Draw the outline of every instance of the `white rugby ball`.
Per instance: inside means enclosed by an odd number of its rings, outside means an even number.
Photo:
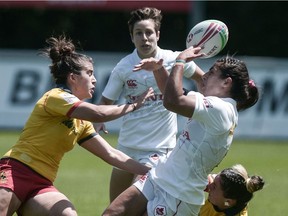
[[[202,49],[199,53],[205,53],[206,55],[200,58],[208,58],[212,57],[216,55],[224,48],[227,43],[229,35],[228,28],[224,23],[218,20],[214,20],[212,19],[210,20],[206,20],[199,23],[194,26],[190,31],[187,37],[186,42],[186,47],[188,48],[192,46],[195,47],[202,47]]]

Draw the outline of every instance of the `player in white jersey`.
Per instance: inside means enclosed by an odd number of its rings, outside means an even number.
[[[141,215],[145,212],[147,203],[147,210],[148,216],[157,215],[198,215],[201,206],[205,201],[204,190],[207,184],[207,176],[222,160],[229,150],[233,137],[234,129],[237,125],[238,119],[238,111],[247,109],[255,104],[258,100],[259,95],[258,90],[253,81],[249,77],[248,71],[244,62],[228,56],[216,61],[207,73],[203,74],[200,70],[196,70],[193,77],[197,84],[199,92],[189,92],[187,95],[183,94],[183,69],[186,63],[200,56],[200,47],[194,48],[192,47],[181,52],[177,58],[170,75],[163,66],[163,60],[152,58],[142,60],[140,64],[136,65],[135,71],[142,69],[152,70],[159,86],[166,86],[164,90],[164,105],[167,109],[184,116],[188,118],[184,128],[177,141],[177,144],[168,158],[164,160],[159,160],[158,165],[146,175],[123,193],[107,208],[103,215],[133,215]]]
[[[163,105],[163,95],[159,89],[152,73],[145,70],[141,70],[137,73],[133,72],[134,66],[139,63],[142,59],[152,57],[159,59],[163,59],[163,65],[167,70],[171,70],[176,58],[180,52],[174,52],[170,50],[161,49],[157,44],[162,16],[160,11],[155,8],[143,8],[135,10],[131,13],[131,17],[128,23],[132,40],[136,48],[133,52],[125,57],[116,65],[111,74],[108,82],[102,94],[100,104],[112,104],[119,99],[120,96],[124,96],[128,103],[132,103],[135,99],[150,87],[154,89],[154,96],[149,98],[141,108],[124,117],[120,131],[117,148],[136,160],[146,165],[154,166],[160,157],[166,157],[176,144],[177,126],[177,114],[167,110]],[[130,173],[114,168],[112,172],[110,186],[110,199],[111,201],[132,184],[134,176]],[[184,77],[190,78],[198,66],[192,61],[184,66]]]

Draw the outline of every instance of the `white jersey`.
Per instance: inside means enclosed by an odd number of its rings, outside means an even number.
[[[225,156],[231,144],[233,137],[233,133],[238,121],[238,113],[236,107],[236,101],[230,98],[221,98],[210,96],[205,98],[202,94],[195,92],[188,92],[196,96],[196,103],[195,110],[192,117],[188,119],[182,133],[178,138],[176,147],[173,150],[167,160],[158,162],[156,168],[151,170],[151,177],[156,184],[172,196],[185,202],[197,205],[201,205],[205,203],[204,190],[208,182],[207,177],[211,172],[222,160]]]
[[[159,150],[173,149],[176,143],[177,125],[177,115],[174,113],[167,110],[163,105],[163,96],[158,87],[152,71],[141,70],[136,72],[132,71],[135,65],[139,64],[141,60],[138,55],[136,48],[133,52],[122,59],[120,61],[113,70],[111,74],[108,82],[102,94],[105,97],[114,101],[118,100],[121,94],[126,98],[127,102],[133,102],[136,98],[150,87],[154,89],[155,96],[149,98],[141,108],[124,116],[122,126],[120,130],[118,142],[120,145],[138,150],[148,151]],[[157,52],[156,59],[164,59],[163,65],[169,70],[171,69],[179,52],[175,52],[168,50],[163,50],[158,47]],[[185,65],[185,77],[191,77],[194,71],[196,66],[194,62],[190,62]]]

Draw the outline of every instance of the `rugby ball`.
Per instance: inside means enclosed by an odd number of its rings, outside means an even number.
[[[186,43],[186,47],[188,48],[192,46],[195,47],[202,47],[202,49],[199,53],[205,53],[206,55],[200,58],[210,58],[216,55],[224,48],[227,43],[229,34],[227,26],[222,22],[218,20],[212,20],[214,19],[210,20],[206,20],[201,22],[197,24],[192,28],[187,36]]]

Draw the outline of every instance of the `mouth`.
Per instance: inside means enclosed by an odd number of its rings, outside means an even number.
[[[147,49],[151,47],[149,46],[151,45],[145,44],[141,46],[143,49]]]

